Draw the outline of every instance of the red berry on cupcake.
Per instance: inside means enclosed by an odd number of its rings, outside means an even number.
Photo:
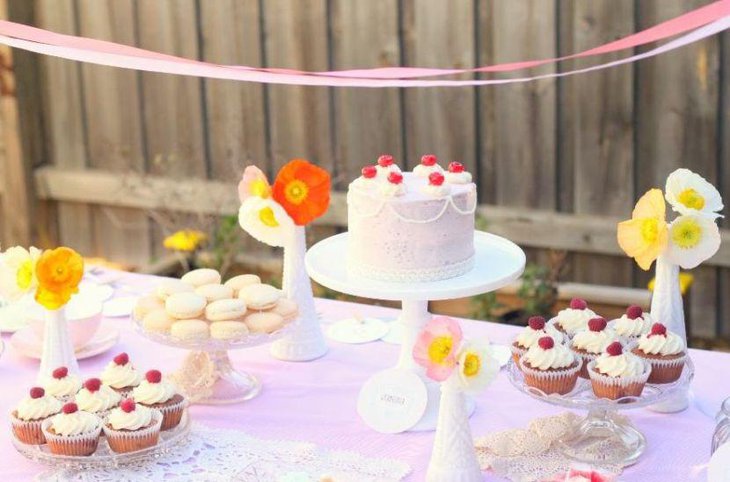
[[[362,168],[361,171],[362,176],[367,179],[372,179],[376,177],[377,173],[377,169],[375,166],[369,165]]]
[[[588,323],[588,327],[590,331],[597,332],[603,331],[607,326],[607,322],[604,318],[600,317],[589,319]]]
[[[76,403],[70,402],[65,404],[64,404],[62,408],[62,412],[65,414],[72,414],[78,411],[78,407]]]
[[[95,392],[99,390],[102,384],[101,380],[98,378],[90,378],[84,382],[84,388],[85,388],[90,392]]]
[[[582,299],[578,298],[573,298],[570,303],[570,308],[572,309],[579,310],[583,310],[587,309],[588,306],[586,301]]]
[[[129,363],[129,357],[127,353],[123,352],[113,358],[113,360],[116,365],[123,366]]]
[[[666,336],[667,331],[666,326],[660,323],[656,323],[652,325],[651,330],[649,334],[649,336],[659,335]]]
[[[379,157],[377,161],[377,164],[382,167],[388,167],[394,164],[394,159],[392,155],[390,155],[384,154]]]
[[[41,387],[32,387],[29,392],[30,398],[34,399],[38,399],[43,397],[45,394],[45,390]]]
[[[428,155],[423,155],[421,158],[421,164],[428,167],[436,165],[437,161],[437,157],[435,155],[431,154],[426,154]]]
[[[150,383],[159,383],[161,382],[162,376],[161,372],[158,370],[152,369],[154,370],[149,370],[145,375],[145,379]]]
[[[536,331],[539,331],[544,329],[546,324],[545,318],[541,316],[533,316],[528,319],[528,324],[530,328]]]
[[[552,337],[548,336],[544,337],[541,337],[538,341],[538,346],[544,350],[548,350],[553,348],[554,346],[554,341]]]
[[[605,351],[611,356],[618,356],[622,354],[623,352],[623,347],[620,342],[615,341],[617,342],[613,342],[607,346]]]
[[[643,316],[643,308],[637,305],[632,305],[627,308],[626,313],[627,317],[633,320],[640,318]]]
[[[461,173],[465,171],[464,165],[458,162],[450,162],[448,166],[448,171],[452,173]]]
[[[121,401],[119,406],[121,410],[127,413],[130,413],[134,411],[136,407],[134,400],[128,398]]]
[[[429,174],[428,178],[429,180],[429,184],[435,186],[441,186],[444,182],[445,178],[443,174],[439,172],[432,172],[434,173]]]
[[[55,379],[61,379],[65,378],[68,374],[68,368],[64,366],[55,369],[52,373],[52,377]]]
[[[390,183],[395,184],[401,184],[403,180],[403,176],[401,173],[397,172],[390,172],[387,179]]]

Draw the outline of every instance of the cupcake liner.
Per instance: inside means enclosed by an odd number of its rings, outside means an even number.
[[[566,368],[554,370],[541,370],[532,368],[524,364],[524,357],[520,359],[518,365],[524,374],[525,383],[530,386],[538,389],[547,394],[551,394],[556,393],[562,395],[566,394],[573,390],[576,384],[582,364],[582,359],[574,354],[574,365]]]
[[[158,443],[163,417],[160,411],[156,409],[152,411],[152,425],[146,428],[132,431],[128,430],[114,430],[105,422],[103,426],[103,431],[106,436],[108,444],[111,450],[117,453],[126,453],[140,450],[154,446]]]
[[[582,361],[582,365],[579,373],[579,377],[586,379],[590,378],[589,377],[588,369],[588,365],[595,360],[598,356],[598,354],[585,353],[581,353],[574,350],[572,351],[576,356],[580,357]]]
[[[526,353],[527,349],[525,348],[519,347],[514,344],[513,344],[509,347],[511,347],[511,351],[513,360],[515,364],[519,367],[520,367],[519,362],[520,357],[521,357]]]
[[[30,445],[42,445],[47,442],[42,430],[42,423],[45,419],[28,421],[18,418],[15,411],[10,414],[12,430],[16,438],[22,443]]]
[[[162,432],[176,427],[181,421],[184,410],[187,405],[187,400],[183,397],[180,402],[172,404],[160,406],[155,406],[154,409],[159,410],[163,416],[161,427]]]
[[[642,359],[644,369],[641,374],[633,376],[628,376],[614,377],[600,373],[595,370],[596,360],[590,362],[587,368],[590,378],[594,394],[599,398],[604,398],[614,400],[626,397],[639,397],[652,371],[651,364],[647,361]]]
[[[88,456],[96,452],[102,428],[101,422],[93,431],[76,435],[65,435],[55,434],[48,431],[52,422],[50,418],[42,422],[42,429],[49,449],[52,454],[70,456]]]
[[[685,365],[687,355],[685,353],[680,357],[672,359],[651,358],[644,355],[638,350],[635,350],[634,353],[651,364],[652,369],[648,379],[648,383],[659,384],[666,384],[674,382],[680,378]]]

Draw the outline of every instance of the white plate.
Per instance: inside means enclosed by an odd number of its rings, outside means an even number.
[[[108,317],[125,317],[131,315],[138,300],[138,297],[127,296],[111,299],[105,303],[103,309],[103,316]]]
[[[119,331],[115,328],[102,323],[98,331],[88,344],[76,351],[76,358],[79,360],[95,356],[104,352],[116,345],[119,339]],[[42,348],[37,337],[32,329],[25,328],[18,331],[10,338],[9,342],[13,349],[25,356],[36,359],[41,359]]]
[[[29,325],[26,314],[27,306],[22,303],[13,303],[0,307],[0,332],[13,333]]]
[[[327,330],[328,337],[336,341],[344,343],[357,344],[372,342],[380,339],[388,333],[390,329],[389,325],[378,318],[349,318],[333,323]]]
[[[82,281],[79,286],[79,292],[78,296],[91,298],[103,302],[111,298],[114,294],[114,290],[109,284],[100,284],[90,281]]]

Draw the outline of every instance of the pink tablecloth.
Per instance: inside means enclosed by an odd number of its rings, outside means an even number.
[[[349,449],[375,457],[392,457],[408,462],[414,471],[408,480],[423,481],[432,443],[433,433],[410,433],[387,435],[376,433],[363,424],[356,413],[356,399],[358,391],[366,379],[376,371],[394,365],[399,347],[381,342],[359,345],[349,345],[331,342],[329,353],[322,359],[309,363],[287,363],[270,358],[267,346],[231,353],[234,362],[260,377],[265,385],[260,396],[241,405],[212,407],[195,405],[191,410],[194,419],[214,427],[236,428],[259,437],[308,441],[330,448]],[[697,373],[693,387],[694,399],[690,408],[681,414],[661,415],[641,408],[628,412],[636,426],[648,437],[648,449],[638,464],[626,470],[621,480],[634,481],[681,481],[706,480],[702,466],[708,462],[714,414],[723,398],[730,394],[727,375],[730,371],[730,355],[692,350]],[[563,409],[538,402],[514,389],[503,372],[494,384],[478,397],[477,409],[470,422],[474,435],[478,436],[492,431],[524,426],[534,417],[558,413]],[[84,374],[97,374],[116,352],[127,351],[137,365],[171,370],[182,360],[185,351],[155,344],[133,333],[128,319],[109,319],[104,321],[121,330],[121,342],[112,351],[80,362]],[[7,414],[34,381],[38,362],[21,357],[9,347],[0,360],[0,412]],[[16,453],[11,445],[9,428],[0,432],[0,469],[5,481],[30,479],[43,469]],[[491,323],[464,321],[463,326],[468,336],[487,337],[493,342],[507,343],[516,329]],[[352,314],[355,305],[319,299],[318,307],[328,322]],[[372,316],[393,317],[397,311],[385,308],[357,306],[358,312]],[[136,288],[152,283],[154,278],[129,275],[124,280]],[[487,473],[484,480],[498,480],[494,475]]]

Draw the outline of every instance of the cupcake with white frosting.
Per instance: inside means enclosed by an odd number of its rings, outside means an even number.
[[[132,398],[135,402],[148,408],[159,410],[163,417],[161,426],[161,430],[168,430],[174,428],[180,423],[186,404],[185,398],[177,392],[175,385],[163,379],[161,372],[157,370],[149,370],[145,375],[145,379],[132,392]]]
[[[123,397],[127,396],[133,388],[139,385],[142,379],[141,374],[135,368],[130,361],[127,353],[119,353],[104,369],[100,377],[103,384],[108,386],[118,393]]]
[[[571,300],[569,307],[562,310],[551,320],[556,329],[570,337],[579,331],[586,329],[589,320],[596,317],[596,313],[589,309],[586,300],[575,298]]]
[[[605,319],[601,317],[597,317],[589,320],[587,324],[587,329],[579,331],[573,337],[570,344],[571,348],[583,361],[583,363],[580,374],[581,378],[588,378],[588,364],[601,354],[608,345],[615,341],[619,341],[618,337],[614,331],[608,327]]]
[[[588,369],[593,391],[596,397],[615,400],[627,397],[640,397],[651,371],[651,365],[646,361],[626,350],[620,342],[616,341],[608,345],[603,353],[588,365]]]
[[[653,367],[647,383],[665,384],[674,382],[679,379],[684,367],[686,356],[686,346],[684,340],[677,334],[667,330],[666,326],[660,323],[654,323],[648,333],[640,337],[634,349],[633,353],[649,362]]]
[[[47,443],[42,431],[42,423],[50,417],[56,414],[61,410],[62,404],[59,400],[49,394],[41,387],[34,387],[30,389],[28,396],[22,399],[14,410],[10,414],[12,429],[15,436],[19,441],[25,444],[36,445],[41,445]]]
[[[64,403],[71,400],[81,387],[81,379],[73,374],[70,374],[67,367],[63,366],[55,369],[50,376],[45,379],[44,386],[46,393],[58,399]]]
[[[618,335],[628,340],[635,340],[650,331],[653,321],[650,313],[646,312],[638,305],[630,305],[627,309],[624,315],[619,318],[612,321],[610,325]]]
[[[49,449],[52,454],[70,456],[88,456],[94,453],[97,448],[102,427],[102,419],[93,413],[80,410],[76,403],[70,402],[63,406],[60,413],[44,421],[42,427]]]
[[[436,173],[443,174],[443,168],[438,165],[438,160],[436,156],[432,154],[428,154],[422,156],[419,164],[413,168],[413,173],[417,176],[423,178],[428,178],[431,174]]]
[[[564,339],[563,335],[551,325],[546,323],[545,318],[541,316],[533,316],[528,319],[528,324],[515,338],[511,346],[512,355],[515,363],[518,363],[520,357],[525,354],[527,350],[537,343],[539,339],[545,336],[551,336],[555,343],[563,343]]]
[[[103,429],[110,447],[115,453],[126,453],[141,450],[156,445],[158,441],[163,417],[160,412],[136,403],[131,399],[125,399],[120,402],[119,406],[111,411],[106,420]]]
[[[519,360],[519,366],[524,374],[525,384],[538,389],[546,394],[558,393],[562,395],[570,392],[575,387],[582,362],[580,358],[564,345],[556,342],[551,336],[545,336],[538,339],[537,344],[533,345]]]
[[[121,399],[121,395],[107,385],[103,384],[99,378],[90,378],[84,382],[83,386],[75,396],[75,401],[78,406],[79,410],[96,414],[103,418],[112,408],[116,407]]]

